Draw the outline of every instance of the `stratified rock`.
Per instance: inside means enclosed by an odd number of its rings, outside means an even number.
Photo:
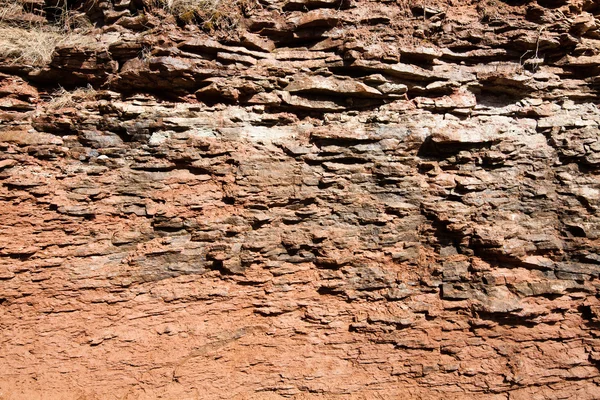
[[[591,1],[410,2],[347,0],[176,1],[124,0],[71,1],[65,2],[26,0],[3,5],[0,50],[0,399],[204,398],[435,399],[599,399],[600,374],[600,252],[599,29],[599,8]],[[32,66],[18,57],[25,51],[42,50],[44,33],[51,33],[46,65]],[[18,38],[13,31],[37,34],[35,45],[8,48]],[[191,6],[175,18],[172,11]],[[50,20],[69,26],[48,26]]]

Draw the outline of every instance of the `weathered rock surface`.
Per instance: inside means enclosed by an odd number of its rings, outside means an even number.
[[[97,1],[83,9],[96,25],[96,43],[89,48],[57,48],[51,63],[39,69],[0,60],[0,399],[374,398],[600,399],[600,149],[598,93],[600,7],[593,1],[467,2],[416,2],[312,0],[262,1],[244,16],[245,31],[222,37],[143,12],[144,1]],[[51,97],[58,85],[71,89],[89,83],[93,86],[62,101]]]

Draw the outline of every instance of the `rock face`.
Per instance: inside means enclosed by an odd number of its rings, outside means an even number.
[[[5,60],[0,63],[0,399],[218,399],[335,398],[600,399],[600,147],[598,98],[600,62],[600,7],[595,1],[414,1],[262,0],[246,12],[236,32],[207,33],[193,26],[179,27],[171,17],[138,1],[99,1],[81,6],[95,25],[93,46],[57,46],[50,64],[35,68]],[[52,96],[57,84],[71,90]]]

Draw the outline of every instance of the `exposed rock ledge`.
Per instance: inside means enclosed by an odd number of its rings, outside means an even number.
[[[243,17],[243,29],[229,35],[206,33],[190,25],[184,29],[141,1],[101,1],[70,4],[94,22],[93,44],[58,46],[47,66],[35,67],[7,59],[0,62],[0,399],[250,399],[394,399],[598,399],[600,395],[600,214],[598,76],[600,61],[599,5],[594,1],[414,1],[262,0]],[[24,10],[45,10],[51,2],[25,1]],[[90,84],[91,88],[50,97],[59,84],[70,90]]]

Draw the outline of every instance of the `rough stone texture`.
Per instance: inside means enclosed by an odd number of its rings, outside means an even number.
[[[97,25],[97,48],[58,48],[50,65],[40,69],[0,62],[0,399],[193,399],[202,398],[441,399],[600,399],[600,213],[600,154],[598,97],[600,62],[600,7],[596,1],[440,2],[301,0],[263,0],[244,17],[246,30],[223,37],[141,13],[142,2],[100,0],[84,9]],[[96,91],[62,104],[49,98],[57,83],[70,89],[91,82]]]

